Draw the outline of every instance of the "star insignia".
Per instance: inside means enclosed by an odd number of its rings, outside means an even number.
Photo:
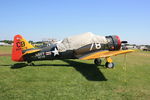
[[[55,47],[54,51],[50,51],[55,55],[53,56],[59,55],[59,53],[57,49]]]

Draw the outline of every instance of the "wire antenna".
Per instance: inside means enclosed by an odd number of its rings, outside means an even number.
[[[125,82],[125,86],[127,86],[127,75],[126,77],[127,73],[127,54],[125,54],[124,57],[124,64],[123,68],[124,72],[124,80],[123,81]]]

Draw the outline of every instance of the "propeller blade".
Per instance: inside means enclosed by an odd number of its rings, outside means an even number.
[[[121,41],[121,43],[129,43],[126,41]]]

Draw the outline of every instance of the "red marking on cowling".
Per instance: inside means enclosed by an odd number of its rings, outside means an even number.
[[[119,36],[116,36],[116,37],[118,41],[118,49],[122,48],[121,47],[121,41]]]

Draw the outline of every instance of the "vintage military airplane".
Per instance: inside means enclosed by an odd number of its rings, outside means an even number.
[[[133,50],[121,50],[121,44],[127,42],[125,41],[121,41],[119,37],[115,35],[109,36],[99,36],[89,32],[83,34],[70,37],[66,38],[61,42],[60,43],[52,44],[50,46],[42,48],[35,48],[29,43],[20,35],[16,35],[14,38],[14,42],[12,50],[12,60],[14,61],[21,62],[25,61],[30,65],[35,65],[31,62],[33,61],[46,60],[65,59],[78,59],[85,60],[94,59],[94,62],[96,65],[100,65],[102,61],[101,60],[100,58],[106,58],[106,61],[105,66],[108,68],[113,68],[114,66],[114,64],[111,58],[109,57],[117,55],[129,53],[135,51]]]

